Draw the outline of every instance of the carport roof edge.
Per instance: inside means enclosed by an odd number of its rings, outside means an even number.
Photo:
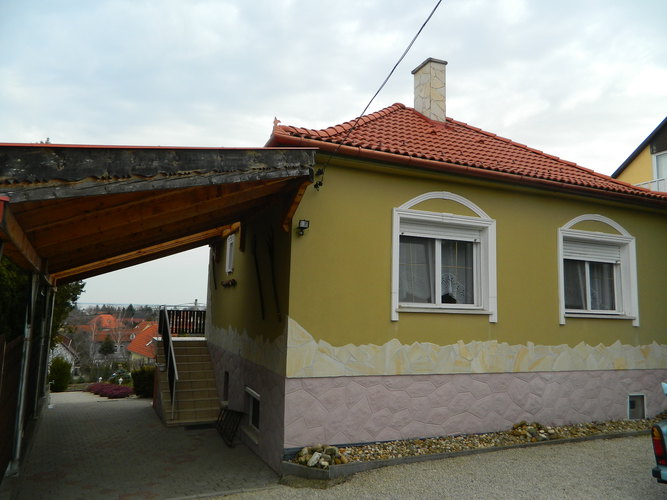
[[[245,220],[255,212],[266,210],[279,213],[286,231],[290,226],[291,218],[306,186],[312,183],[316,148],[234,148],[102,146],[0,143],[0,238],[4,244],[4,254],[23,267],[41,272],[52,283],[84,274],[88,276],[123,267],[205,244],[220,237],[231,223]]]
[[[265,178],[268,171],[277,172],[270,177],[281,177],[280,173],[290,175],[305,175],[306,171],[294,172],[313,167],[316,148],[221,148],[142,146],[104,146],[0,143],[0,193],[7,194],[13,199],[12,192],[25,189],[31,190],[54,183],[61,186],[66,183],[86,181],[107,183],[116,180],[164,178],[192,174],[237,174],[242,177],[250,172],[257,173],[256,178]]]

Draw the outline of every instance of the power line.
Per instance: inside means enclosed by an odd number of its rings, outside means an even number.
[[[436,4],[428,16],[406,48],[385,79],[365,107],[362,112],[354,121],[351,127],[347,131],[335,151],[328,156],[326,164],[322,167],[324,168],[328,165],[331,158],[338,151],[352,131],[355,129],[359,121],[366,113],[372,103],[382,90],[405,57],[442,2],[442,0],[438,0]],[[324,170],[321,170],[322,179],[313,185],[317,189],[323,185]]]

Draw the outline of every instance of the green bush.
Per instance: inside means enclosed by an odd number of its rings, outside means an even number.
[[[142,366],[142,367],[131,372],[134,392],[138,397],[144,397],[149,398],[153,396],[154,378],[155,366]]]
[[[51,362],[48,379],[51,385],[51,392],[62,392],[66,390],[71,380],[71,369],[72,365],[61,357],[55,357]]]
[[[119,385],[122,378],[122,385],[129,385],[131,381],[132,377],[131,373],[127,370],[121,366],[115,370],[117,371],[112,373],[110,377],[108,377],[108,381]]]

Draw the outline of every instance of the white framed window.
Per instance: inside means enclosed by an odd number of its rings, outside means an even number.
[[[231,233],[226,239],[225,246],[225,269],[227,274],[233,273],[234,267],[234,255],[235,237],[235,233]]]
[[[628,419],[633,420],[643,419],[646,418],[646,413],[645,394],[628,394]]]
[[[260,395],[251,388],[246,386],[245,389],[247,402],[247,406],[248,422],[251,428],[258,432],[260,428]]]
[[[492,323],[497,321],[495,249],[495,221],[476,205],[461,196],[446,192],[430,192],[415,198],[393,210],[392,286],[392,321],[398,321],[400,312],[488,314]],[[429,199],[440,199],[454,201],[463,205],[478,216],[467,216],[411,209],[416,205]]]
[[[663,179],[667,178],[667,151],[662,151],[664,152],[657,153],[653,155],[654,163],[654,179]]]
[[[653,155],[653,173],[654,175],[652,183],[642,183],[643,186],[655,190],[665,192],[667,191],[667,151],[663,151]]]
[[[565,324],[565,317],[584,317],[632,319],[634,327],[639,325],[635,249],[635,239],[621,226],[609,218],[594,214],[586,214],[572,220],[559,229],[559,283],[560,323]],[[595,221],[604,223],[614,228],[619,234],[615,234],[571,229],[574,225],[583,221]]]

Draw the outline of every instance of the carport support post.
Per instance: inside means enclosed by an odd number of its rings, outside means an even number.
[[[33,414],[36,419],[39,415],[39,405],[41,400],[47,393],[47,379],[46,374],[48,370],[48,355],[50,348],[53,319],[53,313],[55,301],[55,293],[56,291],[54,287],[48,286],[48,294],[44,311],[44,319],[41,323],[42,333],[41,335],[40,354],[38,367],[39,371],[37,379],[37,386],[38,390],[33,403]]]
[[[34,314],[39,286],[39,274],[33,271],[28,298],[28,303],[26,308],[25,325],[24,329],[25,335],[23,344],[21,377],[19,383],[19,400],[16,413],[13,455],[6,472],[6,476],[13,476],[19,474],[19,463],[21,456],[21,450],[24,429],[23,422],[27,397],[29,364],[34,320],[33,315]]]

